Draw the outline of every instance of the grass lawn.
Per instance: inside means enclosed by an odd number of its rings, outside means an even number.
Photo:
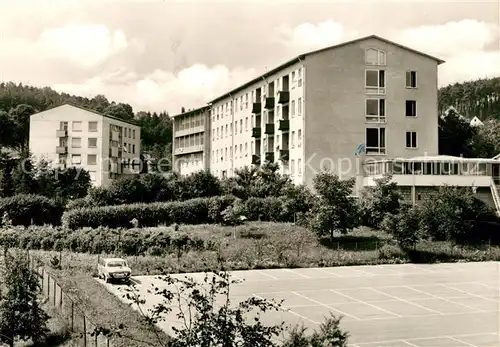
[[[411,254],[404,253],[389,235],[366,228],[360,228],[349,234],[332,238],[318,239],[311,231],[289,224],[265,223],[249,223],[243,226],[225,227],[213,225],[183,226],[177,232],[168,227],[158,228],[147,228],[136,231],[148,233],[162,231],[188,236],[197,243],[186,252],[178,251],[162,256],[145,255],[131,256],[123,256],[129,263],[134,275],[150,275],[166,273],[209,271],[221,267],[231,270],[288,267],[323,267],[351,265],[416,262],[455,261],[477,261],[500,260],[500,247],[473,248],[453,246],[451,243],[421,242]],[[61,269],[51,270],[61,285],[79,304],[89,315],[97,318],[97,323],[110,328],[121,322],[126,327],[124,334],[135,339],[120,339],[112,344],[116,346],[154,346],[158,338],[167,339],[164,333],[146,328],[141,322],[139,314],[123,303],[92,278],[96,273],[98,255],[68,252],[40,251],[30,252],[49,265],[52,257],[61,258]],[[102,255],[101,256],[121,256],[121,254]]]

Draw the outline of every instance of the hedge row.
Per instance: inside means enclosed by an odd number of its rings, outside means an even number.
[[[74,252],[97,254],[105,253],[110,254],[137,255],[153,255],[158,256],[173,253],[192,251],[217,250],[217,246],[209,240],[205,240],[171,230],[149,230],[145,229],[113,230],[107,228],[85,229],[70,231],[60,228],[31,226],[26,228],[13,227],[0,232],[0,246],[6,246],[10,248],[19,248],[36,250],[57,251],[68,250]]]
[[[219,221],[221,213],[234,201],[234,198],[226,196],[220,197],[200,198],[179,202],[162,202],[146,204],[135,204],[111,206],[106,206],[90,208],[77,208],[65,212],[62,217],[62,225],[70,229],[76,229],[86,227],[96,228],[101,226],[112,228],[130,228],[134,226],[133,220],[136,220],[139,226],[144,227],[176,224],[192,224],[215,223]]]
[[[258,220],[263,221],[286,222],[290,219],[284,208],[285,198],[270,197],[266,198],[251,198],[243,202],[232,196],[220,196],[222,197],[200,198],[179,202],[165,202],[145,204],[135,204],[86,208],[76,208],[65,212],[62,218],[64,226],[74,230],[80,228],[87,227],[96,228],[100,226],[112,228],[130,228],[134,226],[132,220],[136,219],[140,227],[150,227],[162,225],[181,224],[223,223],[223,217],[227,217],[227,207],[232,206],[231,212],[236,219],[243,215],[248,220]]]
[[[0,218],[5,220],[0,220],[0,226],[8,221],[14,225],[21,225],[25,226],[32,225],[42,225],[47,224],[56,225],[60,225],[62,215],[64,211],[64,207],[59,203],[46,197],[38,195],[25,195],[21,194],[5,198],[0,198]],[[6,219],[3,218],[5,215]]]

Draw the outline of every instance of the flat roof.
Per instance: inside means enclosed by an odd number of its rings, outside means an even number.
[[[370,161],[363,164],[370,164],[390,162],[466,162],[479,163],[477,162],[486,163],[500,163],[500,159],[490,158],[469,158],[450,156],[443,155],[441,156],[427,156],[407,158],[397,158],[385,159]]]
[[[112,116],[100,113],[94,110],[79,106],[76,105],[68,102],[65,103],[57,106],[52,107],[40,112],[34,113],[36,114],[43,113],[41,112],[46,112],[53,109],[64,106],[68,106],[80,109],[89,112],[96,114],[100,116],[112,119],[126,123],[137,126],[139,126],[138,122],[134,119],[135,120],[127,120]]]
[[[184,116],[196,113],[203,112],[209,109],[211,107],[207,106],[203,106],[192,110],[186,111],[184,113],[180,113],[173,116],[171,117],[174,118],[180,116]]]
[[[340,48],[345,46],[366,40],[371,39],[377,39],[384,42],[423,56],[431,59],[437,61],[438,65],[444,63],[445,61],[435,57],[427,54],[402,45],[397,43],[375,35],[370,35],[363,37],[348,41],[335,45],[330,46],[320,49],[304,53],[284,63],[269,71],[234,89],[220,96],[209,102],[210,103],[214,103],[248,87],[253,84],[271,75],[284,68],[294,64],[303,60],[307,56],[326,51],[327,50]]]

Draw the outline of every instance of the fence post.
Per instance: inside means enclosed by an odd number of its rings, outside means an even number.
[[[57,292],[57,284],[54,278],[54,292],[53,290],[54,294],[54,306],[56,306]]]
[[[84,335],[83,333],[84,339],[84,346],[86,347],[87,345],[87,340],[86,323],[86,317],[87,316],[83,315],[83,325]]]
[[[59,254],[59,265],[62,270],[62,251],[60,251]]]
[[[72,299],[70,299],[71,303],[71,331],[74,332],[74,303]]]
[[[50,301],[50,275],[51,274],[47,273],[47,279],[48,277],[47,286],[47,296]]]
[[[95,334],[95,346],[98,347],[98,336],[99,335]]]
[[[108,337],[106,337],[106,347],[110,347],[110,341]]]

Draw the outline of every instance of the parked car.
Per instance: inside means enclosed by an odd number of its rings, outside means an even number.
[[[128,266],[126,260],[119,258],[103,258],[99,260],[98,267],[98,276],[103,279],[108,283],[113,280],[117,280],[125,282],[129,282],[131,277],[131,270]]]

